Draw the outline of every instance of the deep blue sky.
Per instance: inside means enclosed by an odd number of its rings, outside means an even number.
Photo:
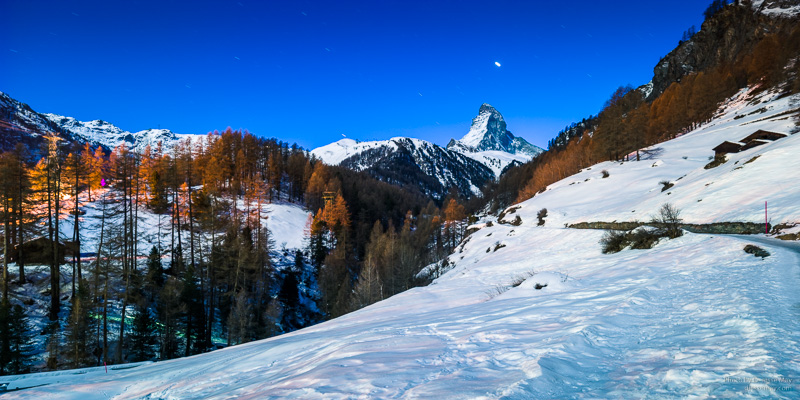
[[[482,103],[491,103],[505,116],[510,131],[542,147],[565,125],[597,112],[616,87],[625,84],[639,85],[649,82],[656,61],[675,47],[684,30],[702,22],[702,12],[711,0],[637,1],[268,1],[237,0],[205,1],[66,1],[0,0],[0,90],[40,111],[72,116],[80,120],[104,119],[130,132],[159,126],[181,133],[204,133],[229,126],[313,148],[347,136],[364,141],[402,135],[422,138],[441,144],[464,135]]]

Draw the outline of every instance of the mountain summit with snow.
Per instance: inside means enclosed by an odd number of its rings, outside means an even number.
[[[502,115],[491,105],[484,103],[480,107],[478,116],[473,119],[469,132],[460,140],[451,139],[447,146],[448,149],[463,152],[500,151],[512,154],[534,157],[544,150],[533,145],[522,138],[516,137],[509,131]]]
[[[461,153],[480,162],[490,168],[498,178],[510,165],[521,164],[530,160],[544,151],[543,149],[531,144],[521,137],[516,137],[509,131],[502,115],[491,105],[485,103],[480,106],[478,115],[473,119],[469,132],[459,140],[451,139],[447,146],[448,150]]]
[[[167,129],[148,129],[136,132],[128,132],[104,120],[79,121],[74,118],[50,113],[41,114],[57,126],[61,132],[70,132],[90,143],[102,145],[109,148],[113,148],[124,143],[129,147],[137,149],[142,149],[148,145],[154,146],[161,142],[165,147],[170,147],[188,135],[177,134]]]

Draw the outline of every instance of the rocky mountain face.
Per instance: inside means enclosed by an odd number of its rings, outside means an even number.
[[[646,93],[648,101],[656,98],[670,85],[690,73],[699,71],[724,63],[732,63],[742,54],[752,49],[758,41],[767,34],[790,30],[797,22],[797,16],[800,12],[800,0],[773,0],[737,1],[733,4],[728,5],[704,22],[700,30],[691,39],[681,43],[655,66],[653,81],[641,89]]]
[[[23,144],[31,155],[38,156],[45,141],[44,136],[49,133],[56,133],[68,142],[83,144],[86,141],[69,131],[62,132],[60,127],[41,114],[34,111],[26,104],[13,99],[5,93],[0,92],[0,151],[10,151],[19,143]]]
[[[336,165],[359,171],[364,171],[379,180],[399,186],[413,186],[431,198],[442,199],[448,194],[450,188],[454,187],[463,196],[470,197],[480,193],[480,189],[486,182],[496,177],[491,169],[479,162],[460,153],[448,150],[432,143],[422,140],[403,137],[397,137],[386,141],[358,142],[351,139],[346,139],[312,150],[312,154],[329,164]]]
[[[4,93],[0,92],[0,145],[0,150],[5,151],[13,149],[17,142],[24,144],[32,155],[38,156],[45,135],[52,133],[64,139],[67,145],[82,145],[87,142],[95,146],[103,146],[108,150],[124,143],[129,147],[141,149],[148,145],[154,145],[160,142],[166,147],[170,147],[182,137],[188,135],[178,135],[166,129],[150,129],[137,132],[128,132],[106,121],[98,120],[83,122],[70,117],[53,114],[36,112],[27,105],[16,100]]]
[[[488,181],[497,178],[511,166],[524,163],[544,151],[508,131],[502,115],[489,104],[483,104],[473,121],[469,132],[460,140],[451,140],[446,149],[424,140],[401,137],[383,141],[362,142],[346,139],[312,150],[312,154],[331,165],[338,165],[360,171],[366,171],[379,180],[401,186],[413,185],[430,197],[440,199],[447,195],[449,188],[455,187],[461,195],[469,197],[480,193],[480,188]]]
[[[480,106],[478,115],[473,119],[469,132],[460,140],[451,139],[446,148],[452,150],[462,152],[501,151],[512,154],[533,157],[540,153],[544,150],[533,145],[522,138],[516,137],[508,130],[503,116],[491,105],[485,103]]]

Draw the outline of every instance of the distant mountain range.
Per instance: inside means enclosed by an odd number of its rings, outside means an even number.
[[[38,154],[45,135],[52,133],[57,134],[70,144],[77,144],[81,145],[88,142],[94,146],[102,146],[108,149],[112,149],[124,143],[131,148],[142,149],[148,145],[155,145],[160,141],[167,149],[184,137],[201,136],[193,135],[177,134],[167,129],[151,129],[135,132],[128,132],[106,121],[98,120],[83,122],[70,117],[47,113],[40,113],[33,110],[26,104],[11,98],[8,94],[0,92],[0,145],[0,150],[4,151],[12,149],[18,142],[26,145],[32,154]]]
[[[441,198],[447,195],[449,188],[454,187],[463,195],[467,197],[478,194],[484,183],[500,176],[509,166],[528,161],[545,150],[529,143],[524,139],[515,136],[508,131],[502,115],[490,105],[483,103],[468,132],[461,140],[451,139],[446,148],[423,140],[405,137],[398,137],[381,141],[360,142],[350,139],[343,139],[310,152],[327,164],[344,166],[359,171],[366,171],[376,178],[393,184],[417,186],[430,197]]]

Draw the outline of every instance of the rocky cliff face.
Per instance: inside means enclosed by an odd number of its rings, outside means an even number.
[[[800,0],[737,1],[725,7],[703,23],[701,29],[689,40],[682,43],[655,65],[652,87],[647,96],[647,100],[652,100],[659,96],[672,82],[679,82],[682,77],[688,74],[726,63],[733,63],[743,54],[751,50],[758,41],[768,34],[788,30],[798,23],[798,12],[800,12]]]

